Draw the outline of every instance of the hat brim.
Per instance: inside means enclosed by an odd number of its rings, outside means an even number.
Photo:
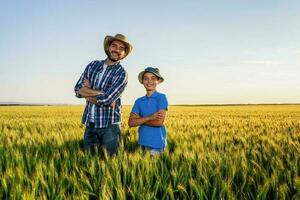
[[[108,52],[109,46],[111,43],[111,42],[116,40],[121,42],[125,44],[126,50],[125,49],[125,54],[124,58],[132,51],[133,47],[131,44],[126,41],[122,40],[118,39],[120,38],[116,38],[112,36],[110,36],[109,35],[105,37],[104,42],[104,49],[106,54],[109,55],[109,50]]]
[[[164,78],[160,75],[154,72],[145,70],[141,72],[140,72],[138,76],[138,79],[141,84],[143,84],[143,77],[144,73],[148,72],[153,74],[159,78],[161,84],[164,80]]]

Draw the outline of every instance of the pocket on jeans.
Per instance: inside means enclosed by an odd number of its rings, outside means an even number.
[[[118,140],[120,136],[120,130],[117,125],[111,124],[113,125],[109,125],[105,130],[104,128],[104,132],[102,138],[104,143],[106,143],[114,140],[118,141]]]
[[[119,137],[121,134],[121,125],[119,124],[113,124],[111,125],[114,132],[118,133]]]

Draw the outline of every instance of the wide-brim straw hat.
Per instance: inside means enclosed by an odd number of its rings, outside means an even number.
[[[133,47],[128,41],[126,36],[125,36],[121,34],[117,34],[114,36],[107,35],[104,39],[104,49],[106,54],[109,55],[109,51],[108,50],[110,45],[112,41],[116,40],[121,42],[125,44],[125,54],[124,58],[132,51]]]
[[[144,73],[149,72],[153,74],[159,78],[160,79],[160,83],[161,83],[165,80],[164,79],[161,75],[158,68],[151,67],[147,67],[144,71],[140,72],[138,76],[138,79],[140,83],[143,83],[143,77]]]

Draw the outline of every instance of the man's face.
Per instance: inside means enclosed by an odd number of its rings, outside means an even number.
[[[111,61],[116,62],[124,58],[125,56],[125,51],[126,47],[125,44],[119,41],[116,40],[112,42],[109,47],[108,52],[109,50],[109,54],[108,56]]]
[[[153,74],[149,72],[145,72],[147,73],[144,73],[142,81],[144,86],[147,91],[151,91],[156,90],[156,88],[160,81],[158,77]]]

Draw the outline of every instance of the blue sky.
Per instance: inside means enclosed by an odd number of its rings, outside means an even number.
[[[129,83],[122,97],[123,104],[133,104],[134,99],[145,94],[144,89],[137,79],[138,73],[148,66],[159,67],[166,81],[159,86],[158,90],[166,93],[170,104],[272,103],[300,103],[300,1],[168,1],[90,1],[11,1],[1,2],[0,22],[1,26],[0,49],[0,77],[2,81],[0,98],[0,102],[9,101],[40,103],[60,103],[83,104],[84,100],[74,98],[73,86],[88,63],[97,59],[104,59],[103,39],[106,35],[125,34],[134,46],[133,52],[121,62],[129,74]]]

